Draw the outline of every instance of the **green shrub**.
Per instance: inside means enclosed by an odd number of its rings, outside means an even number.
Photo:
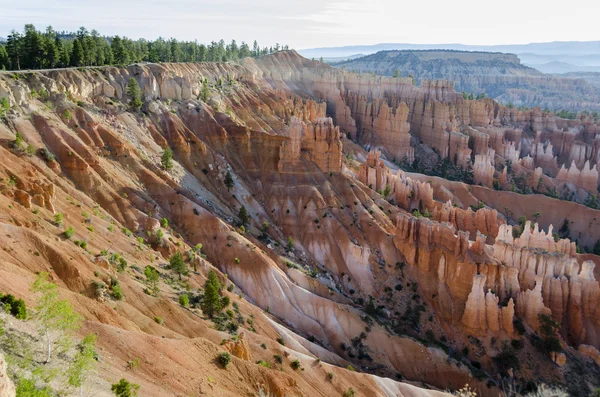
[[[291,368],[295,370],[297,370],[301,368],[301,364],[299,360],[298,359],[294,359],[290,364]]]
[[[344,397],[353,397],[355,396],[355,392],[353,388],[351,387],[350,387],[341,395]]]
[[[164,323],[164,319],[163,318],[159,316],[155,316],[154,319],[154,321],[158,324],[162,325]]]
[[[35,147],[33,145],[29,144],[28,143],[25,149],[25,153],[29,156],[33,156],[35,153]]]
[[[117,265],[116,265],[118,273],[119,272],[124,272],[128,265],[128,263],[123,257],[119,257],[117,261]]]
[[[283,356],[278,354],[277,354],[273,356],[274,359],[277,363],[282,364],[283,362]]]
[[[492,359],[501,374],[505,376],[508,374],[508,369],[519,370],[520,368],[520,363],[518,358],[513,347],[505,341],[502,345],[502,348],[499,354],[493,357]]]
[[[50,151],[45,148],[41,148],[38,150],[38,154],[45,162],[56,161],[56,157]]]
[[[122,378],[119,382],[111,385],[111,391],[118,397],[133,397],[137,396],[140,386],[136,384],[129,382]]]
[[[116,283],[117,284],[112,285],[111,290],[111,294],[113,298],[120,301],[123,300],[124,295],[121,287],[120,284]]]
[[[75,233],[75,229],[72,227],[74,226],[69,226],[68,229],[67,227],[63,233],[63,236],[65,236],[65,238],[70,239]]]
[[[257,364],[264,367],[268,368],[272,368],[272,367],[271,363],[263,361],[264,360],[259,360],[255,363]]]
[[[278,337],[277,339],[276,337],[276,341],[280,344],[284,346],[285,346],[285,342],[283,338],[282,337]]]
[[[103,292],[106,288],[106,284],[105,283],[101,281],[93,280],[92,282],[92,286],[95,292],[96,297],[99,298],[102,296]]]
[[[21,299],[17,299],[12,295],[8,294],[8,295],[0,295],[0,303],[5,307],[6,311],[18,319],[24,320],[27,316],[27,311],[25,302]]]
[[[185,307],[188,307],[189,305],[189,296],[186,294],[184,294],[179,296],[179,304]]]
[[[540,324],[540,333],[543,338],[543,343],[541,347],[548,353],[557,352],[562,351],[562,346],[560,341],[557,336],[560,324],[556,321],[549,315],[540,314],[538,317]]]
[[[44,387],[40,388],[36,387],[36,384],[34,380],[26,379],[23,378],[18,380],[18,383],[16,389],[16,397],[51,397],[56,394],[48,387]]]
[[[169,170],[173,168],[173,154],[172,150],[168,147],[166,147],[161,155],[161,167],[165,170]]]
[[[9,109],[10,111],[10,105],[7,98],[5,97],[4,97],[0,99],[0,118],[2,118]]]
[[[218,355],[217,359],[218,363],[224,368],[225,368],[229,365],[231,361],[231,357],[230,353],[226,352],[222,352]]]
[[[78,246],[84,249],[88,248],[87,247],[87,242],[86,242],[82,240],[75,240],[74,243]]]
[[[227,296],[223,296],[221,299],[221,304],[222,308],[229,306],[230,302],[230,298]]]

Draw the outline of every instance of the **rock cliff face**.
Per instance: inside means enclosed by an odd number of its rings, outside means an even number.
[[[281,145],[280,154],[281,159],[278,165],[279,171],[287,171],[296,168],[303,152],[324,172],[340,172],[342,164],[342,145],[340,139],[339,127],[335,127],[331,118],[317,118],[314,123],[308,122],[304,122],[299,118],[292,116],[288,133],[284,132],[290,139]]]
[[[364,296],[375,290],[373,271],[375,259],[371,252],[386,245],[382,239],[390,225],[382,214],[374,216],[365,209],[373,204],[364,190],[352,188],[354,179],[342,172],[342,133],[325,113],[326,105],[320,98],[301,98],[282,81],[262,77],[247,67],[222,64],[198,65],[144,65],[121,69],[114,68],[35,72],[20,81],[0,74],[0,96],[9,98],[11,110],[1,126],[0,169],[4,183],[0,203],[3,213],[11,212],[10,218],[0,218],[0,228],[18,245],[32,249],[4,249],[0,255],[1,289],[26,297],[35,272],[48,271],[91,324],[103,334],[105,347],[116,357],[125,359],[130,352],[105,325],[129,330],[127,337],[130,346],[162,334],[199,359],[197,363],[186,363],[184,371],[210,366],[222,337],[204,321],[171,304],[177,293],[165,284],[162,298],[147,297],[138,281],[128,274],[119,275],[127,298],[116,313],[105,298],[97,299],[88,289],[96,274],[111,273],[109,262],[92,256],[110,246],[141,268],[156,261],[164,263],[172,253],[203,243],[206,259],[190,260],[188,266],[198,269],[188,280],[194,290],[202,285],[205,272],[216,264],[256,306],[239,299],[239,308],[253,312],[256,333],[245,330],[246,339],[226,343],[224,348],[234,353],[234,362],[245,374],[240,382],[223,384],[230,396],[256,393],[257,382],[273,395],[339,395],[355,382],[357,393],[387,395],[423,393],[390,380],[378,385],[374,376],[331,367],[343,384],[320,382],[312,387],[304,379],[317,356],[339,365],[346,362],[341,346],[365,331],[361,312],[349,303],[343,277]],[[457,389],[477,380],[438,349],[429,349],[412,339],[389,333],[383,327],[373,323],[364,342],[370,358],[381,364],[376,373],[387,377],[401,371],[406,377]],[[311,334],[316,339],[288,350],[304,362],[307,371],[260,372],[250,359],[272,360],[277,344],[264,352],[257,337],[274,340],[279,332],[259,307],[284,320],[292,339]],[[150,395],[192,394],[204,380],[191,376],[155,384],[140,374],[131,376]],[[128,79],[136,78],[144,94],[144,116],[126,110],[124,91]],[[297,262],[300,270],[314,269],[320,274],[310,291],[299,286],[279,257]],[[56,213],[65,214],[65,223],[75,226],[77,240],[85,242],[88,252],[66,240],[52,220]],[[183,357],[160,360],[168,348],[152,343],[154,350],[142,349],[147,362],[167,362],[172,366]],[[251,218],[244,235],[234,226],[240,206],[244,204]],[[160,168],[160,155],[166,146],[172,148],[175,166],[170,172]],[[22,148],[8,147],[18,131],[37,154],[29,157]],[[210,82],[211,99],[205,103],[197,99],[203,78]],[[425,363],[439,363],[439,375],[432,376],[428,366],[414,367],[406,357]],[[161,240],[155,237],[161,218],[167,218],[172,227]],[[48,92],[46,105],[30,94],[32,90]],[[264,222],[270,224],[266,240],[255,237]],[[156,312],[167,318],[164,326],[154,326]],[[165,372],[158,365],[148,368],[151,377]],[[222,183],[229,170],[234,184],[229,188]],[[192,341],[196,338],[207,338],[206,348]],[[295,248],[282,249],[289,235]],[[367,223],[376,219],[377,225],[366,233]],[[360,225],[355,224],[353,211],[360,215]]]
[[[345,70],[368,73],[373,72],[379,75],[391,76],[397,71],[402,76],[412,76],[418,84],[423,80],[440,79],[455,81],[457,90],[476,94],[485,93],[490,97],[506,103],[511,102],[518,106],[538,107],[556,109],[599,109],[600,92],[597,87],[581,78],[567,78],[544,74],[535,69],[522,65],[517,55],[500,53],[432,50],[424,51],[406,51],[383,51],[373,54],[333,64],[334,66]]]
[[[489,99],[469,100],[457,93],[453,81],[422,79],[418,88],[410,78],[393,78],[351,73],[300,60],[292,54],[277,55],[280,62],[275,80],[270,69],[274,60],[247,60],[245,65],[259,76],[265,76],[273,87],[282,87],[325,100],[328,105],[328,111],[344,133],[367,149],[378,149],[389,160],[412,162],[415,157],[411,137],[432,149],[442,158],[446,158],[464,169],[473,164],[476,182],[491,187],[494,178],[499,179],[501,175],[493,169],[496,164],[513,163],[531,155],[537,168],[541,167],[551,179],[544,183],[544,187],[563,189],[566,182],[591,193],[597,192],[598,179],[595,175],[600,143],[596,122],[584,115],[575,120],[566,120],[537,108],[526,110],[503,106]],[[559,168],[563,166],[568,169],[574,160],[577,165],[570,177],[563,171],[558,179]],[[533,179],[534,167],[522,170],[526,179]],[[585,161],[589,161],[589,167],[584,169]],[[531,184],[537,188],[538,180]]]
[[[515,306],[511,297],[506,307],[500,307],[498,298],[493,292],[489,291],[485,294],[484,289],[486,281],[486,275],[476,275],[473,280],[472,290],[468,297],[463,315],[461,321],[473,333],[479,335],[487,335],[491,332],[495,335],[499,334],[501,330],[505,331],[511,337],[514,332],[513,323]]]
[[[548,313],[561,324],[560,339],[576,348],[580,343],[599,348],[600,292],[592,263],[577,257],[575,244],[527,223],[517,239],[495,204],[481,209],[473,194],[480,190],[499,197],[499,191],[457,183],[447,187],[396,168],[390,156],[416,156],[410,141],[418,139],[465,167],[472,163],[482,185],[493,184],[497,157],[521,152],[522,169],[535,166],[534,144],[552,141],[558,166],[571,156],[583,159],[597,154],[572,147],[596,147],[586,141],[596,134],[580,119],[567,126],[555,119],[562,138],[556,138],[548,131],[551,116],[505,108],[490,100],[464,101],[449,82],[429,81],[416,88],[410,80],[350,74],[300,57],[291,51],[233,64],[136,65],[129,67],[38,72],[16,79],[0,73],[0,96],[9,98],[12,107],[0,128],[0,170],[2,181],[0,228],[7,241],[0,251],[0,289],[31,299],[27,287],[37,272],[48,270],[93,329],[107,339],[103,345],[117,361],[108,365],[113,372],[138,348],[152,364],[145,376],[158,377],[172,366],[187,376],[166,378],[159,386],[138,374],[131,374],[151,396],[192,394],[208,385],[193,375],[195,365],[208,372],[218,351],[231,351],[242,380],[228,383],[224,373],[215,375],[230,395],[257,394],[257,382],[274,395],[341,395],[350,385],[363,395],[439,395],[390,380],[395,376],[453,391],[469,383],[482,395],[498,396],[491,338],[518,339],[512,320],[520,319],[534,331],[538,329],[537,314]],[[115,273],[102,251],[110,246],[141,268],[153,263],[167,279],[167,258],[177,250],[186,254],[190,293],[200,298],[206,272],[213,268],[234,291],[224,291],[254,322],[239,322],[241,340],[226,340],[196,308],[184,309],[175,304],[180,291],[163,282],[160,298],[146,295],[133,269],[119,275],[127,299],[120,303],[99,300],[88,289],[94,279]],[[275,353],[299,358],[306,371],[272,370],[256,365],[254,360],[270,361]],[[135,77],[145,94],[142,113],[127,111],[126,82]],[[74,225],[77,241],[86,241],[86,249],[64,238],[53,217],[64,213],[66,225]],[[165,147],[173,149],[174,167],[164,170],[160,160]],[[445,353],[474,349],[473,336],[482,337],[481,350],[463,357]],[[36,156],[14,146],[17,132],[33,147]],[[210,81],[210,99],[198,100],[203,79]],[[470,361],[480,356],[484,371],[476,372]],[[48,92],[45,103],[30,94],[32,90]],[[438,340],[429,344],[421,338],[428,329]],[[330,370],[340,382],[321,382]],[[236,219],[243,205],[250,219]],[[202,244],[202,256],[191,254],[196,244]],[[158,314],[167,318],[161,326],[153,320]],[[161,228],[160,219],[168,218],[170,228]],[[343,370],[350,362],[359,372]],[[575,134],[565,133],[569,128],[582,129]],[[551,377],[562,380],[561,373],[551,372]],[[281,336],[286,346],[273,341]],[[529,133],[540,125],[540,134]]]
[[[589,160],[585,162],[583,169],[579,170],[573,160],[570,167],[566,169],[564,164],[558,172],[556,179],[559,181],[571,183],[576,186],[583,188],[590,192],[595,193],[597,192],[598,184],[598,173],[597,166],[591,169]]]

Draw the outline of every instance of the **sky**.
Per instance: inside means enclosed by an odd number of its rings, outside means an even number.
[[[286,44],[295,49],[397,42],[421,44],[456,43],[479,45],[514,44],[555,41],[583,41],[600,40],[600,31],[597,27],[600,14],[600,1],[580,0],[561,1],[553,0],[508,0],[496,1],[470,0],[409,0],[225,0],[217,1],[195,0],[106,0],[99,1],[79,0],[0,0],[0,37],[6,37],[12,29],[22,30],[24,24],[33,23],[40,31],[50,24],[58,31],[66,30],[73,31],[81,26],[98,30],[101,34],[153,39],[160,37],[207,42],[220,39],[252,42],[256,39],[261,45]]]

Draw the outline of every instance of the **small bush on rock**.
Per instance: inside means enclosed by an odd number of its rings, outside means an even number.
[[[229,365],[231,361],[231,357],[230,353],[226,352],[221,352],[217,358],[218,363],[224,368],[225,368]]]

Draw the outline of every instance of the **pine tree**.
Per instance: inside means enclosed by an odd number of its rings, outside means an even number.
[[[144,39],[133,40],[116,36],[108,40],[95,30],[88,31],[84,26],[74,33],[63,32],[60,36],[49,25],[44,32],[36,30],[32,24],[26,24],[22,34],[12,30],[4,45],[5,55],[0,44],[0,68],[19,70],[23,68],[37,69],[42,68],[113,65],[122,66],[137,62],[225,62],[245,57],[265,55],[271,52],[288,49],[288,45],[261,48],[255,40],[252,48],[244,41],[239,46],[235,40],[226,45],[224,40],[213,41],[209,46],[195,42],[182,42],[175,39],[165,40],[159,37],[156,41],[148,41]],[[210,98],[206,89],[204,99]]]
[[[173,167],[173,163],[172,158],[173,160],[173,155],[172,150],[168,147],[166,147],[163,152],[161,156],[161,165],[163,169],[168,170],[172,169]]]
[[[210,98],[210,92],[206,78],[205,78],[202,83],[201,98],[201,99],[204,103],[208,103],[208,102]]]
[[[84,59],[84,54],[82,45],[79,39],[75,39],[73,43],[73,47],[72,51],[70,55],[70,65],[75,67],[79,67],[83,65]]]
[[[66,300],[61,300],[58,293],[58,286],[48,280],[48,273],[40,273],[31,287],[32,292],[40,293],[36,308],[36,315],[40,329],[40,334],[42,334],[46,342],[47,352],[46,363],[51,361],[54,344],[58,344],[62,351],[68,350],[73,333],[80,327],[80,317],[74,310],[70,303]]]
[[[6,49],[8,54],[11,61],[11,69],[21,70],[22,45],[22,36],[17,32],[13,30],[7,39]]]
[[[9,68],[10,68],[9,59],[8,53],[3,45],[0,45],[0,70],[5,70]]]
[[[131,109],[135,111],[139,111],[143,104],[141,98],[140,88],[138,84],[136,79],[132,77],[129,80],[127,86],[127,94],[129,98],[129,105]]]
[[[62,41],[57,37],[55,41],[56,41],[57,45],[57,48],[59,52],[59,58],[60,66],[63,67],[68,67],[70,64],[70,53],[68,45]]]
[[[229,170],[228,170],[225,177],[224,182],[225,186],[228,188],[228,192],[234,185],[234,182],[231,174]]]
[[[250,217],[245,207],[246,206],[242,206],[239,211],[238,216],[241,222],[241,225],[244,226],[250,221]]]
[[[111,46],[114,62],[116,65],[123,66],[127,65],[129,62],[129,57],[126,49],[123,42],[119,36],[116,36],[112,39]]]
[[[107,65],[112,65],[116,62],[114,62],[113,53],[111,49],[111,47],[106,44],[102,47],[102,51],[104,52],[104,64]]]
[[[169,261],[169,268],[178,274],[180,281],[183,276],[189,275],[189,270],[185,263],[182,253],[178,251],[172,255]]]
[[[29,69],[36,69],[42,67],[44,55],[43,46],[43,42],[41,34],[38,32],[32,24],[25,25],[23,40],[23,67]]]
[[[56,48],[56,43],[53,37],[49,36],[44,36],[44,53],[43,68],[54,68],[58,63],[60,58],[60,54],[57,47]]]
[[[222,301],[220,296],[220,292],[222,287],[217,275],[213,270],[210,270],[208,274],[207,279],[204,286],[204,295],[201,307],[204,314],[211,318],[216,314],[220,312],[222,308]]]
[[[144,270],[144,274],[146,278],[146,282],[152,295],[156,296],[160,292],[158,287],[160,279],[160,275],[158,271],[153,266],[147,265]]]
[[[171,62],[180,62],[181,60],[181,50],[179,44],[176,39],[171,39],[170,43],[170,47],[171,59],[170,57]]]

